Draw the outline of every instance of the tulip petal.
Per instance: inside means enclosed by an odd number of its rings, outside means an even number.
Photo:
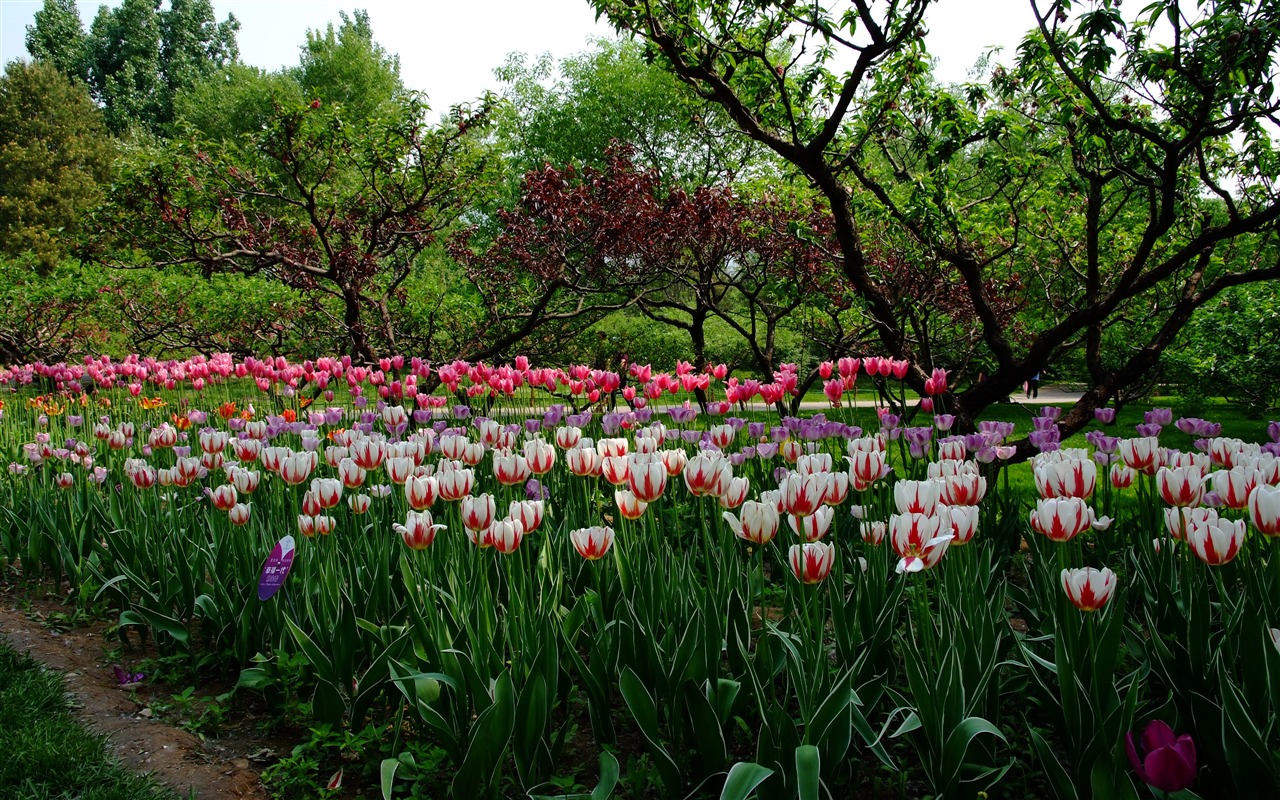
[[[1145,768],[1137,752],[1132,731],[1125,734],[1125,746],[1127,755],[1131,765],[1138,776],[1144,783],[1148,782]]]
[[[1145,753],[1150,754],[1159,748],[1172,746],[1177,738],[1170,726],[1162,720],[1154,720],[1147,725],[1142,734],[1142,744]]]
[[[1151,752],[1146,759],[1147,782],[1153,787],[1166,792],[1176,792],[1189,787],[1195,777],[1195,765],[1187,763],[1179,752],[1169,745]]]

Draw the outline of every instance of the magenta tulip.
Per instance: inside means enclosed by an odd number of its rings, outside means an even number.
[[[1172,729],[1164,721],[1156,720],[1148,724],[1141,736],[1141,754],[1136,746],[1132,732],[1126,734],[1126,750],[1129,759],[1139,777],[1150,786],[1164,792],[1176,792],[1187,788],[1193,783],[1197,772],[1197,761],[1194,743],[1189,735],[1185,734],[1176,737]]]

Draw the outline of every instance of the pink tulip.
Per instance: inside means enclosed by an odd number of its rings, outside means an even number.
[[[1099,570],[1092,568],[1064,569],[1061,573],[1061,581],[1064,591],[1074,606],[1083,611],[1095,611],[1106,605],[1113,595],[1116,587],[1116,574],[1107,568]]]
[[[499,453],[495,451],[493,459],[493,470],[495,479],[503,486],[514,486],[523,484],[531,477],[532,473],[524,456],[520,454],[508,453]]]
[[[582,528],[571,531],[570,538],[575,549],[585,560],[596,560],[602,558],[610,549],[614,540],[614,532],[612,528],[601,526]]]
[[[250,522],[251,510],[250,504],[238,503],[228,509],[228,518],[231,523],[238,526],[242,526]]]
[[[1082,498],[1051,498],[1038,500],[1036,509],[1032,511],[1030,519],[1032,529],[1057,542],[1067,542],[1091,526],[1092,517],[1090,509]]]
[[[910,513],[932,515],[937,505],[944,483],[936,480],[917,481],[903,480],[897,482],[894,486],[894,500],[899,513]]]
[[[668,477],[667,469],[661,456],[654,454],[633,454],[628,457],[630,462],[627,467],[627,483],[632,494],[645,503],[653,502],[661,497],[665,489]]]
[[[318,478],[311,481],[310,490],[315,496],[321,508],[326,509],[337,506],[341,499],[343,485],[340,480],[329,478]]]
[[[1147,475],[1155,475],[1160,463],[1160,457],[1158,439],[1152,436],[1148,437],[1121,440],[1119,447],[1119,453],[1124,464],[1130,468]]]
[[[947,519],[947,530],[942,528],[943,518],[941,513],[935,515],[910,512],[891,515],[888,525],[891,544],[900,557],[896,572],[918,572],[936,565],[944,554],[954,536],[949,529],[949,514]]]
[[[790,528],[803,542],[814,542],[820,540],[828,533],[834,519],[834,510],[828,506],[821,506],[811,515],[800,517],[793,515],[788,515],[787,521]]]
[[[789,550],[789,563],[796,578],[805,584],[815,584],[827,579],[833,566],[835,557],[835,547],[822,542],[811,542],[792,546]]]
[[[210,494],[210,499],[214,507],[220,511],[229,512],[237,503],[237,495],[235,487],[229,484],[224,484],[213,489]]]
[[[531,439],[525,443],[523,451],[527,464],[532,474],[538,476],[544,475],[551,471],[556,461],[556,451],[552,445],[540,439]]]
[[[1193,467],[1179,467],[1172,469],[1161,467],[1156,474],[1157,487],[1164,502],[1172,506],[1189,507],[1198,505],[1204,497],[1203,477],[1201,471]]]
[[[718,499],[719,505],[725,509],[734,509],[739,507],[745,500],[749,490],[749,480],[744,477],[733,477],[728,481]]]
[[[434,502],[439,493],[437,478],[430,476],[421,477],[415,476],[409,476],[404,483],[404,491],[407,503],[413,510],[422,511],[430,507]]]
[[[840,407],[842,396],[844,391],[843,382],[839,379],[832,379],[824,382],[823,387],[823,392],[833,406]]]
[[[830,474],[820,472],[806,475],[792,472],[779,486],[782,493],[782,504],[787,513],[797,517],[805,517],[814,514],[823,503],[831,480]]]
[[[463,526],[467,529],[473,531],[484,531],[492,525],[496,514],[496,502],[491,494],[482,494],[478,496],[466,496],[461,498],[460,513]]]
[[[520,520],[504,519],[495,521],[485,534],[489,545],[499,552],[505,554],[510,554],[520,547],[525,531]]]
[[[775,503],[747,501],[742,504],[738,517],[727,511],[722,513],[723,518],[733,531],[735,536],[758,545],[764,545],[776,537],[780,524],[780,516]]]
[[[580,428],[570,426],[558,427],[555,436],[555,441],[557,446],[564,450],[568,450],[577,446],[582,437],[582,432]]]
[[[861,537],[864,542],[873,546],[878,546],[883,542],[887,534],[888,527],[886,522],[880,520],[860,525],[860,529]]]
[[[438,530],[445,528],[443,524],[435,524],[429,511],[409,511],[404,525],[397,524],[393,525],[394,530],[400,534],[407,547],[413,550],[424,550],[432,544]]]
[[[571,473],[580,477],[598,477],[602,474],[603,460],[599,454],[594,448],[586,447],[575,447],[565,451],[566,463]]]
[[[1202,518],[1194,519],[1188,524],[1186,532],[1186,541],[1196,556],[1207,564],[1215,566],[1224,564],[1232,560],[1238,553],[1244,542],[1246,530],[1245,520],[1229,520],[1206,515]]]
[[[1250,514],[1250,518],[1257,530],[1264,535],[1270,537],[1280,536],[1280,487],[1259,484],[1250,495],[1248,503]]]

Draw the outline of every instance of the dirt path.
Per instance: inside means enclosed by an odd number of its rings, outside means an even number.
[[[59,632],[41,624],[41,603],[37,603],[30,614],[14,604],[13,599],[0,594],[0,634],[20,652],[27,652],[53,670],[65,674],[68,692],[74,697],[77,717],[90,729],[107,736],[116,755],[128,768],[150,773],[185,799],[193,789],[197,800],[265,800],[266,796],[249,761],[211,742],[203,742],[191,733],[145,716],[143,706],[133,700],[131,692],[118,686],[110,663],[104,663],[104,625],[100,623]]]

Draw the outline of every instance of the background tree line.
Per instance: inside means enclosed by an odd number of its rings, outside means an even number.
[[[1093,407],[1141,392],[1158,373],[1203,387],[1205,374],[1226,393],[1265,407],[1275,406],[1277,223],[1274,63],[1280,20],[1276,1],[1158,2],[1125,17],[1114,0],[1029,2],[1036,21],[1010,64],[985,64],[981,81],[947,87],[933,80],[923,1],[854,3],[840,15],[783,1],[731,7],[717,2],[592,2],[623,34],[561,62],[515,54],[496,70],[499,92],[442,113],[402,83],[396,58],[377,44],[367,15],[357,12],[307,36],[296,66],[270,73],[239,62],[234,18],[218,21],[208,0],[127,0],[84,26],[71,0],[47,0],[27,34],[31,60],[11,63],[0,81],[0,243],[7,309],[0,319],[0,356],[7,361],[120,351],[312,354],[342,349],[366,360],[397,350],[435,359],[528,355],[609,364],[622,359],[715,361],[758,374],[795,361],[811,386],[820,361],[843,355],[888,354],[914,362],[913,385],[935,366],[953,371],[948,408],[970,418],[1041,370],[1090,389],[1067,423],[1087,420]]]

